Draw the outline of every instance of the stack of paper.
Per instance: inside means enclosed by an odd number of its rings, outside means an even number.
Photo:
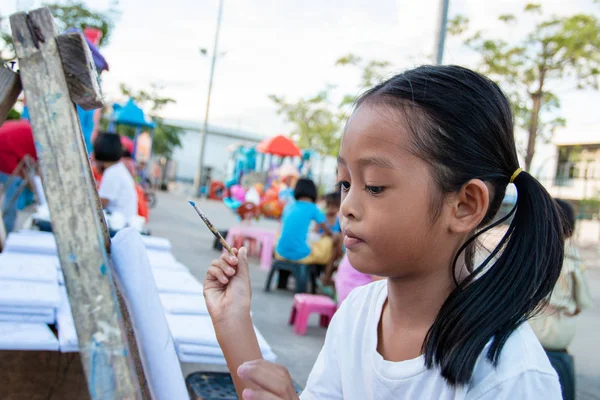
[[[56,313],[56,323],[58,331],[58,339],[61,352],[75,352],[79,351],[78,344],[78,340],[74,322],[65,286],[60,286],[60,304]]]
[[[180,361],[184,362],[208,364],[225,365],[226,363],[223,353],[219,347],[212,323],[208,315],[173,315],[167,314],[167,320],[179,355]],[[269,361],[276,361],[276,356],[264,338],[255,326],[255,331],[263,357]]]
[[[0,350],[20,350],[57,351],[59,347],[57,339],[47,325],[42,323],[21,323],[0,321]]]
[[[22,253],[1,253],[0,258],[0,321],[55,323],[55,310],[59,303],[57,275],[57,260],[55,256],[34,256]]]
[[[56,255],[57,251],[56,242],[52,233],[28,230],[21,231],[9,234],[6,241],[5,246],[3,251],[7,253],[26,253],[33,254]]]
[[[202,295],[194,294],[160,293],[160,299],[165,313],[179,315],[208,315],[206,303]]]
[[[152,268],[152,273],[159,293],[178,293],[185,294],[183,293],[202,295],[203,291],[203,286],[186,270],[176,270]]]

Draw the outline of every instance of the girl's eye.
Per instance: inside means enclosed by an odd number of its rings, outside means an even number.
[[[384,190],[384,187],[380,186],[366,186],[365,188],[368,193],[375,195],[381,194]]]
[[[338,184],[342,192],[346,192],[348,191],[350,187],[350,183],[347,181],[340,181]]]

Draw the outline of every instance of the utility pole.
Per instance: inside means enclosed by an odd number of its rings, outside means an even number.
[[[436,64],[441,66],[443,59],[445,42],[447,26],[447,22],[449,5],[449,0],[440,0],[440,6],[439,21],[435,47],[434,51],[436,52]]]
[[[223,5],[224,0],[220,0],[219,4],[216,31],[215,36],[210,73],[209,83],[204,122],[200,135],[199,161],[197,173],[194,180],[193,195],[199,197],[201,196],[201,190],[204,166],[204,152],[208,127],[208,123],[211,97],[216,60],[218,49],[218,45],[220,29],[222,19]]]

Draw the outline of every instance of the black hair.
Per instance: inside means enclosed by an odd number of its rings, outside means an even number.
[[[341,203],[341,192],[337,191],[338,192],[333,192],[326,194],[323,198],[327,205],[334,205],[339,207]]]
[[[311,179],[305,178],[299,178],[295,186],[294,193],[294,198],[297,200],[303,197],[308,197],[313,201],[311,202],[316,202],[317,196],[317,189],[315,183]]]
[[[478,231],[465,243],[456,255],[452,266],[453,277],[457,276],[457,261],[462,253],[471,274],[460,282],[455,278],[456,287],[444,302],[423,343],[427,368],[439,367],[444,378],[452,385],[468,384],[478,357],[491,339],[491,345],[486,355],[493,364],[497,365],[501,351],[509,336],[544,304],[558,279],[563,260],[564,242],[558,210],[552,198],[538,181],[526,172],[522,172],[513,180],[517,190],[517,204],[506,217],[489,225],[499,209],[512,176],[519,167],[514,137],[513,117],[508,99],[496,84],[482,75],[458,66],[422,66],[395,76],[369,90],[359,98],[357,104],[381,105],[395,111],[410,130],[408,150],[428,163],[436,186],[437,197],[432,200],[432,216],[436,220],[444,193],[456,192],[472,179],[480,179],[490,186],[490,205]],[[513,217],[504,236],[482,265],[473,268],[473,247],[477,236]]]
[[[99,132],[94,142],[93,147],[94,157],[97,161],[110,162],[116,162],[121,159],[123,151],[119,135],[115,133],[103,132]]]
[[[559,199],[554,199],[557,205],[561,214],[562,220],[563,233],[565,238],[569,238],[573,235],[575,227],[576,219],[574,210],[572,206],[567,202],[563,200]]]

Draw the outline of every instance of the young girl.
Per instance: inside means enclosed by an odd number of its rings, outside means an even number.
[[[341,224],[350,263],[360,272],[388,278],[353,290],[334,317],[301,399],[561,399],[558,378],[526,320],[549,295],[560,273],[564,243],[558,211],[552,199],[536,179],[519,168],[513,133],[513,120],[508,100],[495,83],[481,75],[459,66],[423,66],[396,76],[370,90],[360,98],[344,132],[338,162],[342,193]],[[246,250],[242,248],[235,256],[224,256],[209,267],[203,290],[215,329],[240,397],[247,399],[297,399],[286,368],[262,360],[250,318],[250,287]],[[515,185],[519,196],[507,233],[483,265],[473,265],[474,239],[492,222],[510,183]]]

